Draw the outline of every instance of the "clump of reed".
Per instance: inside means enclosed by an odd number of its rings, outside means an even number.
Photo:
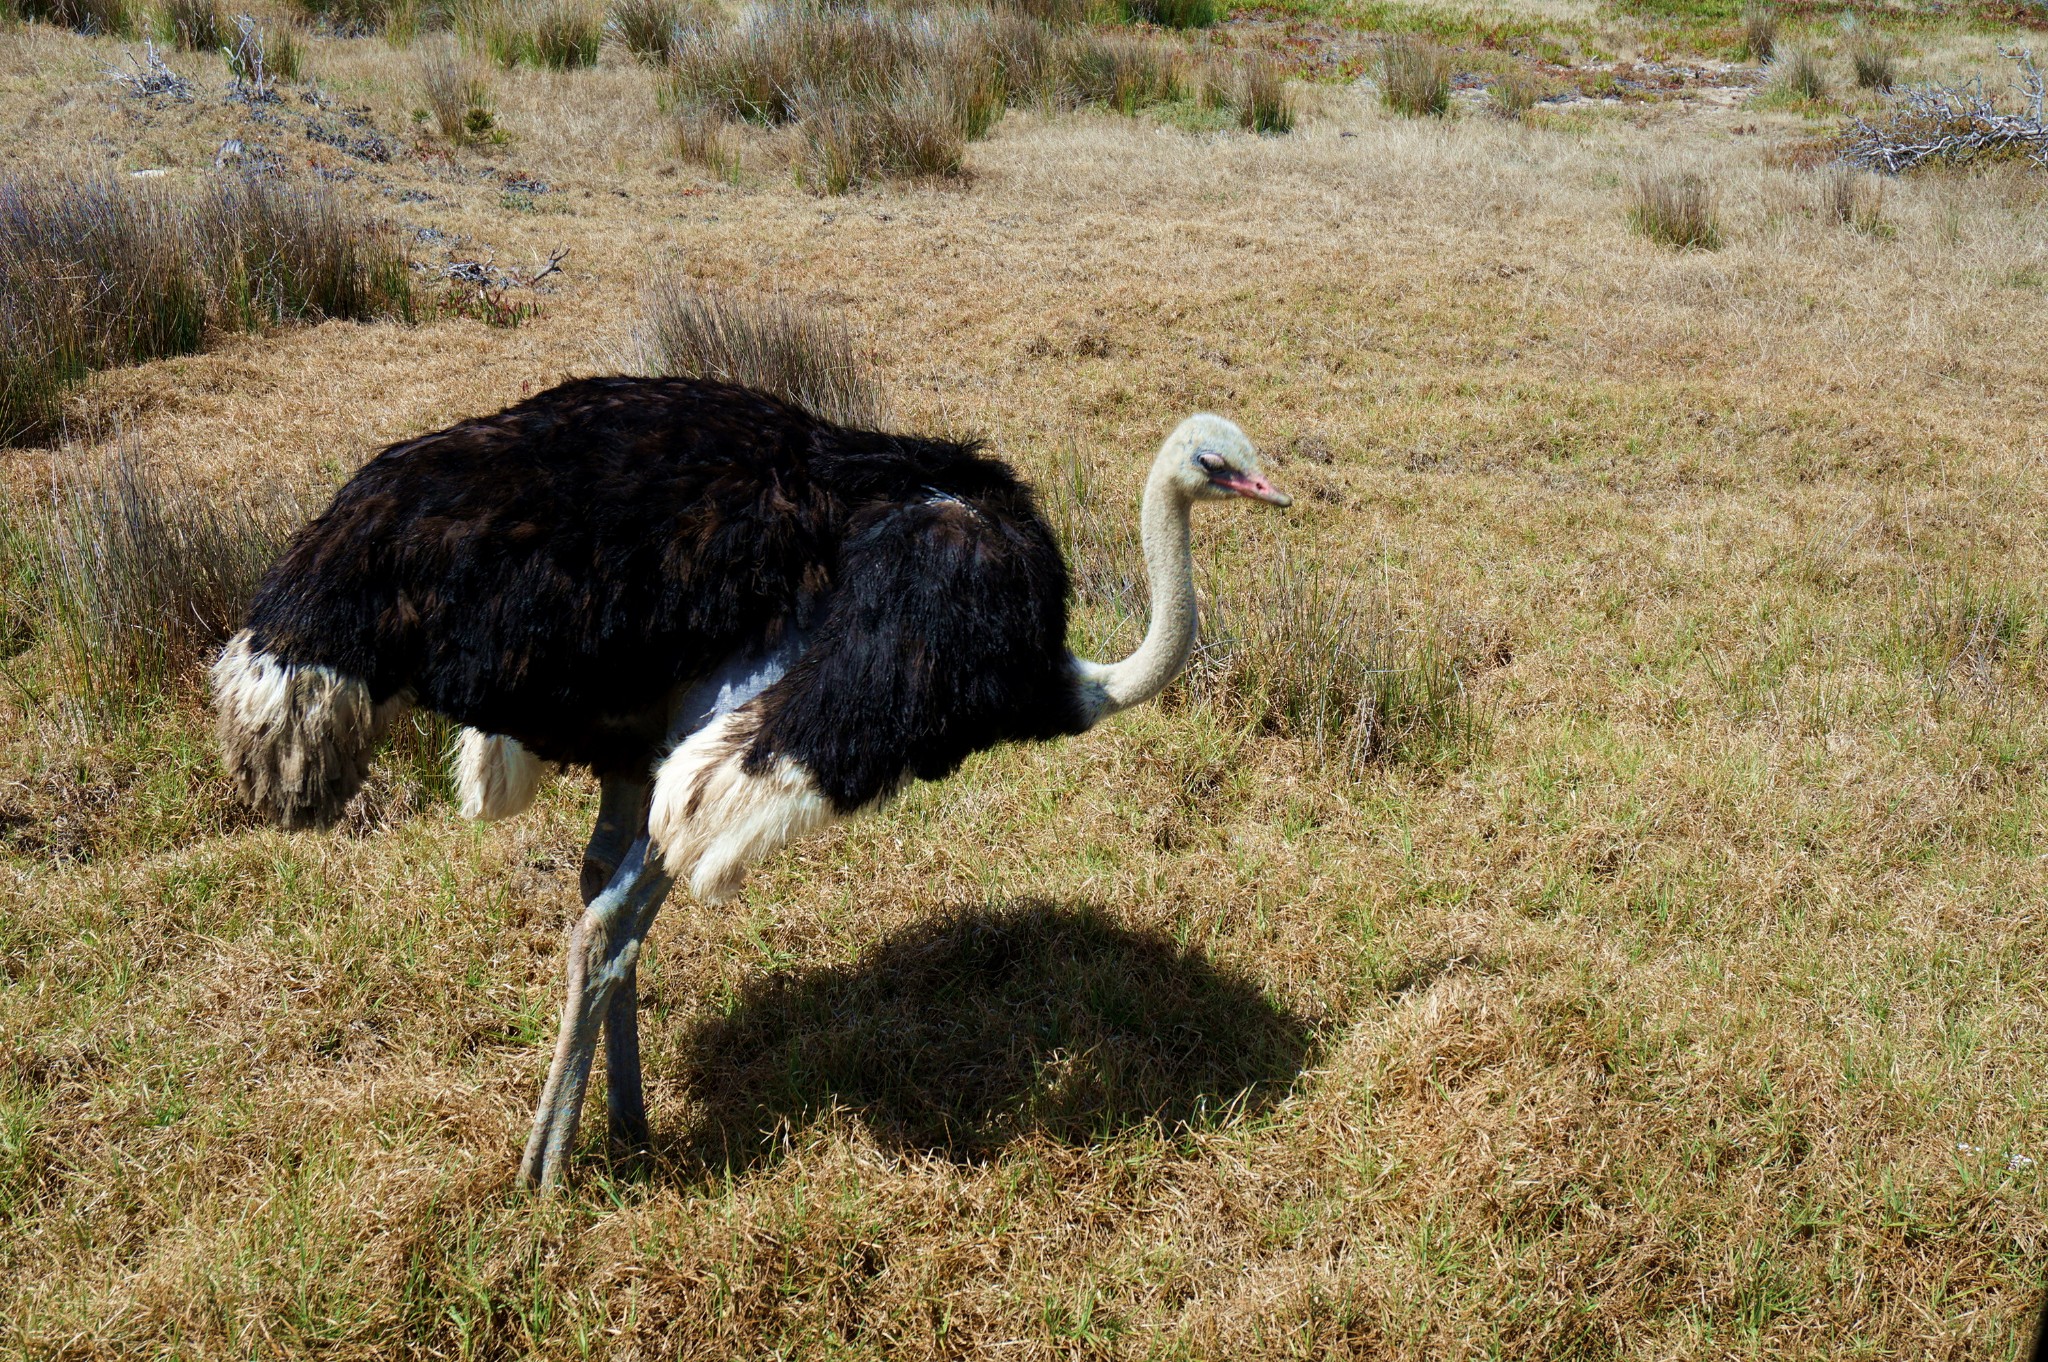
[[[1677,248],[1718,249],[1722,242],[1715,195],[1709,180],[1695,171],[1644,174],[1637,182],[1628,220],[1635,231],[1653,241]]]
[[[1541,75],[1524,67],[1516,66],[1498,75],[1488,87],[1489,97],[1496,112],[1507,118],[1519,118],[1552,93],[1550,84]]]
[[[364,317],[405,314],[410,299],[404,256],[394,235],[347,210],[326,188],[227,176],[212,179],[179,193],[144,182],[61,174],[0,181],[0,256],[10,263],[0,274],[0,444],[48,438],[60,428],[63,393],[93,370],[197,350],[210,332],[247,329],[324,316]]]
[[[1446,115],[1450,106],[1451,66],[1449,55],[1434,44],[1415,38],[1402,36],[1390,39],[1383,45],[1380,55],[1380,97],[1383,105],[1392,111],[1413,117]]]
[[[763,390],[830,420],[867,429],[877,426],[885,415],[882,388],[870,364],[864,359],[850,330],[830,314],[786,298],[722,290],[668,277],[645,289],[636,337],[641,369],[652,375],[705,378]]]
[[[1227,12],[1220,0],[1118,0],[1118,9],[1126,22],[1149,23],[1166,29],[1187,30],[1208,28],[1219,22]]]
[[[427,0],[290,0],[305,21],[342,36],[382,35],[396,42],[408,42],[421,29],[444,20],[448,15],[440,5],[428,5]]]
[[[684,31],[697,24],[699,17],[696,9],[682,0],[610,0],[607,26],[636,60],[655,67],[666,67]]]

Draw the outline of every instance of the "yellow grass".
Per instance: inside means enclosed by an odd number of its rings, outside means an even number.
[[[1333,778],[1308,749],[1184,697],[1059,746],[1004,751],[765,867],[732,910],[669,904],[641,972],[656,1160],[641,1172],[605,1165],[594,1120],[569,1194],[539,1202],[509,1186],[548,1043],[592,787],[567,779],[511,825],[464,826],[412,756],[392,766],[351,836],[259,830],[229,804],[195,701],[89,727],[52,692],[33,614],[8,604],[0,731],[0,1343],[29,1357],[2014,1357],[2048,1250],[2044,652],[2043,185],[2015,168],[1887,185],[1881,233],[1837,223],[1825,173],[1773,167],[1813,127],[1800,116],[1702,99],[1412,122],[1347,86],[1307,89],[1291,136],[1192,131],[1104,114],[1012,115],[968,153],[963,182],[814,198],[765,154],[729,183],[676,160],[650,72],[611,52],[596,71],[499,76],[501,144],[455,150],[429,135],[343,187],[399,221],[466,234],[508,268],[571,248],[537,321],[320,325],[93,378],[72,405],[203,481],[337,480],[379,447],[627,354],[640,285],[664,272],[834,307],[866,338],[904,426],[977,431],[1042,482],[1077,448],[1128,505],[1156,440],[1190,409],[1228,412],[1265,448],[1294,510],[1206,515],[1196,532],[1214,590],[1264,582],[1278,557],[1377,597],[1392,620],[1478,640],[1467,681],[1485,733],[1464,755]],[[150,115],[97,80],[113,45],[40,30],[0,33],[0,161],[117,153],[123,169],[206,165],[243,116],[209,97]],[[1628,230],[1629,189],[1648,166],[1693,165],[1719,188],[1722,250],[1675,254]],[[312,39],[309,71],[388,133],[410,128],[413,66],[376,40]],[[2,465],[18,507],[62,451],[16,452]],[[1993,34],[1931,37],[1945,63],[1992,62]],[[1090,601],[1076,632],[1105,652],[1134,633]],[[170,57],[218,88],[218,59]],[[508,198],[511,172],[554,192]]]

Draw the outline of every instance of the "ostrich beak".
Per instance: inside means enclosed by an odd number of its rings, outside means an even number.
[[[1227,470],[1210,477],[1213,484],[1237,495],[1266,502],[1283,508],[1291,505],[1292,498],[1259,474]]]

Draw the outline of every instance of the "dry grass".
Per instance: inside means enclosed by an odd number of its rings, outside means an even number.
[[[84,34],[106,36],[128,36],[137,29],[138,9],[128,0],[8,0],[7,11],[18,21],[52,24]]]
[[[1519,118],[1552,93],[1554,88],[1538,73],[1521,66],[1515,66],[1497,76],[1488,86],[1488,93],[1494,108],[1503,115],[1512,118]]]
[[[1110,528],[1126,531],[1152,449],[1187,411],[1222,410],[1253,434],[1294,508],[1202,507],[1194,535],[1206,598],[1242,615],[1264,609],[1283,559],[1313,586],[1362,592],[1397,646],[1434,636],[1459,658],[1483,738],[1441,761],[1386,757],[1341,780],[1304,738],[1192,693],[1056,745],[999,751],[767,866],[730,905],[669,904],[639,966],[657,1156],[641,1170],[609,1165],[593,1120],[566,1193],[543,1203],[511,1191],[518,1144],[544,1068],[593,787],[565,779],[521,820],[474,828],[432,793],[432,735],[415,734],[354,836],[256,829],[230,804],[190,690],[80,732],[45,616],[0,598],[0,1351],[27,1356],[1022,1358],[1997,1358],[2022,1356],[2048,1235],[2042,625],[2048,582],[2039,408],[2043,181],[2017,163],[1886,179],[1883,234],[1841,230],[1802,155],[1812,122],[1721,88],[1547,106],[1529,120],[1399,118],[1341,82],[1296,91],[1315,111],[1286,139],[1026,104],[968,149],[967,174],[817,200],[780,173],[791,127],[730,129],[761,175],[730,183],[679,163],[650,70],[619,55],[573,73],[518,68],[495,78],[504,143],[366,163],[334,192],[521,269],[571,247],[542,316],[514,330],[459,320],[288,328],[89,377],[71,410],[117,416],[182,489],[331,484],[379,447],[610,363],[649,276],[814,300],[856,331],[905,429],[980,430],[1053,500],[1064,449],[1087,449]],[[70,150],[189,174],[257,120],[215,98],[152,106],[102,84],[118,46],[39,25],[0,34],[0,155],[11,167]],[[1691,166],[1720,190],[1718,253],[1625,248],[1617,204],[1641,166]],[[391,134],[418,102],[408,55],[316,31],[311,58],[331,94]],[[1669,21],[1523,6],[1507,16],[1620,57],[1687,56]],[[2002,88],[1994,43],[2025,38],[1979,19],[1915,19],[1916,64]],[[18,537],[66,450],[11,451],[0,534]],[[1074,646],[1115,656],[1137,630],[1085,582]],[[1341,16],[1280,28],[1246,15],[1231,40],[1373,43]],[[1708,57],[1735,41],[1719,19],[1699,27]],[[553,186],[509,207],[506,175]]]
[[[185,50],[212,51],[225,47],[234,28],[216,0],[165,0],[161,12],[162,38]]]
[[[681,0],[612,0],[608,12],[608,25],[635,59],[656,67],[666,67],[685,29],[702,25],[702,16],[694,5],[687,5]]]
[[[1689,170],[1643,174],[1638,178],[1628,216],[1631,227],[1645,237],[1660,244],[1685,249],[1717,250],[1723,244],[1715,189],[1704,174]]]
[[[521,66],[560,71],[590,67],[597,63],[607,19],[594,0],[466,0],[455,10],[455,23],[469,44],[501,68]]]
[[[1432,43],[1408,37],[1395,37],[1384,42],[1379,55],[1380,97],[1385,108],[1410,116],[1444,116],[1449,110],[1451,69],[1449,55]]]
[[[830,420],[870,428],[879,425],[883,414],[881,391],[872,370],[846,326],[821,311],[782,298],[746,296],[670,279],[646,289],[637,336],[640,369],[651,374],[715,379],[767,391]]]

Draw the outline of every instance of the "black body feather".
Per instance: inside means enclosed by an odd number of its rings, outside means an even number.
[[[259,587],[249,620],[254,645],[290,665],[317,664],[364,682],[377,702],[401,695],[470,727],[515,738],[541,758],[612,772],[647,766],[658,756],[675,694],[737,651],[773,645],[793,629],[811,638],[795,667],[763,696],[748,767],[785,755],[808,767],[836,808],[850,811],[910,778],[943,777],[971,752],[1005,740],[1047,738],[1085,728],[1068,668],[1065,565],[1024,484],[974,445],[842,428],[756,391],[696,380],[612,378],[570,381],[501,412],[388,448],[364,466],[293,542]]]

